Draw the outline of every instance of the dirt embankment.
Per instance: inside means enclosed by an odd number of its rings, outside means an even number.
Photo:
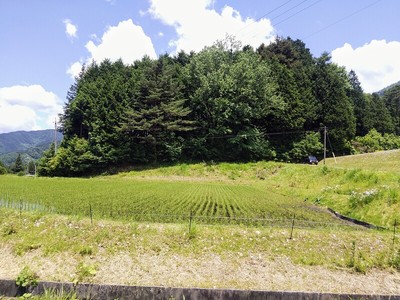
[[[133,255],[124,252],[112,254],[100,253],[93,257],[88,256],[84,258],[84,263],[96,269],[95,276],[86,278],[86,280],[95,283],[149,286],[188,287],[246,289],[280,291],[295,291],[335,293],[390,294],[400,294],[400,273],[387,271],[371,270],[364,274],[352,273],[347,270],[329,269],[319,266],[301,266],[293,264],[290,260],[284,257],[267,257],[260,253],[247,256],[236,255],[223,257],[219,255],[211,254],[199,255],[195,257],[181,256],[161,251],[157,253],[137,253]],[[0,279],[15,279],[23,267],[27,265],[38,274],[40,280],[70,282],[77,278],[77,267],[79,259],[65,253],[52,256],[44,256],[40,250],[35,250],[20,256],[14,255],[9,247],[0,246]]]

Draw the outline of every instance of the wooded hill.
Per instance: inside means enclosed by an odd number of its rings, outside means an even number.
[[[0,161],[4,163],[5,165],[10,166],[14,163],[20,153],[24,162],[39,159],[48,148],[50,144],[54,142],[54,130],[48,129],[47,130],[27,131],[18,131],[0,134]],[[61,133],[57,133],[57,142],[60,143],[62,139]]]
[[[362,137],[371,132],[388,141],[396,140],[400,130],[400,86],[385,91],[384,96],[364,94],[355,72],[348,73],[344,68],[331,62],[329,54],[325,53],[318,57],[313,57],[302,41],[288,38],[278,38],[271,45],[261,45],[256,49],[241,45],[231,37],[227,38],[197,53],[181,52],[174,56],[166,54],[155,60],[145,57],[131,65],[124,65],[121,60],[114,62],[107,60],[85,66],[70,89],[61,119],[60,131],[65,135],[62,144],[57,153],[50,149],[42,160],[39,170],[42,175],[59,176],[72,176],[101,171],[113,166],[136,164],[163,163],[178,161],[234,161],[267,160],[302,161],[307,154],[322,155],[323,127],[327,127],[329,141],[333,151],[339,155],[351,153],[363,143]],[[400,147],[400,143],[389,147]]]

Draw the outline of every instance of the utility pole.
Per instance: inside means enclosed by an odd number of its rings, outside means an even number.
[[[324,166],[326,163],[326,145],[327,133],[327,129],[325,125],[324,128]]]

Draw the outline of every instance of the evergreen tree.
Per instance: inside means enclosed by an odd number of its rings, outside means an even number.
[[[28,164],[27,169],[28,174],[32,175],[36,175],[36,165],[34,161],[30,160]]]
[[[249,49],[243,51],[235,50],[239,47],[229,46],[229,51],[224,50],[227,46],[223,43],[219,43],[202,51],[192,59],[185,71],[187,77],[186,82],[190,82],[189,88],[191,92],[190,104],[192,111],[192,116],[198,125],[195,135],[190,139],[188,148],[195,159],[218,160],[235,160],[268,158],[273,155],[268,142],[262,132],[268,130],[270,115],[282,111],[284,103],[280,97],[275,93],[276,85],[271,76],[271,70],[266,62],[261,61],[259,56]]]
[[[154,61],[149,58],[144,58],[140,65],[142,73],[138,85],[136,96],[131,102],[131,107],[126,111],[121,123],[121,127],[122,131],[129,134],[133,143],[136,144],[136,148],[141,148],[141,151],[137,149],[135,154],[139,156],[133,159],[153,162],[174,160],[178,158],[181,152],[183,139],[178,137],[180,133],[192,130],[194,123],[186,118],[189,114],[190,110],[186,105],[186,99],[183,98],[182,87],[177,71],[177,67],[174,62],[167,54]],[[142,157],[145,152],[147,157]]]
[[[384,96],[383,96],[385,104],[388,109],[392,119],[396,134],[400,136],[400,85],[396,85],[392,87],[385,91]]]
[[[54,169],[55,167],[52,161],[55,155],[55,147],[54,143],[52,143],[49,148],[45,151],[40,159],[39,159],[37,167],[37,171],[38,175],[43,176],[54,176]]]
[[[384,99],[377,94],[376,92],[371,95],[367,96],[366,109],[365,119],[364,122],[365,126],[368,131],[375,129],[380,133],[392,133],[396,130],[393,124],[393,120],[388,109],[384,103]]]
[[[18,154],[18,155],[14,164],[14,165],[13,169],[14,173],[19,173],[23,171],[24,171],[24,166],[22,161],[21,154]]]
[[[298,132],[314,132],[322,126],[327,126],[334,151],[340,154],[349,153],[354,134],[364,134],[374,127],[381,133],[400,132],[399,96],[398,90],[389,90],[382,99],[378,95],[366,96],[363,92],[355,72],[346,73],[344,68],[332,63],[327,53],[315,59],[302,41],[288,38],[278,38],[268,46],[262,45],[255,51],[249,46],[242,47],[231,35],[223,40],[199,52],[187,54],[183,51],[172,57],[166,54],[154,60],[146,56],[128,66],[123,64],[121,60],[114,62],[107,60],[85,66],[69,90],[61,121],[60,129],[64,135],[63,141],[56,154],[50,148],[39,162],[38,170],[40,175],[55,176],[75,176],[98,172],[114,166],[136,163],[170,162],[178,160],[198,160],[243,161],[265,159],[277,159],[299,161],[310,152],[317,155],[321,144],[321,136],[317,133],[303,135]],[[297,134],[270,135],[277,132]]]
[[[347,74],[344,69],[330,62],[330,56],[325,52],[321,57],[316,59],[316,65],[314,77],[314,91],[316,99],[319,101],[318,123],[322,126],[327,126],[334,151],[341,154],[350,153],[351,141],[355,135],[355,121],[353,105],[351,99],[347,96],[346,89],[349,85]]]
[[[257,51],[262,58],[270,63],[273,73],[271,74],[278,84],[276,92],[279,94],[285,103],[284,111],[277,111],[270,116],[271,127],[269,129],[270,132],[285,132],[317,129],[319,124],[314,124],[317,117],[317,113],[320,109],[314,94],[312,77],[315,63],[310,52],[300,40],[295,41],[290,38],[278,38],[274,42],[267,46],[261,45]],[[271,137],[272,142],[277,149],[281,159],[287,159],[287,153],[293,147],[293,143],[297,143],[301,140],[299,135],[294,134],[292,135],[276,135]]]
[[[356,136],[361,136],[365,135],[368,131],[364,124],[366,111],[366,103],[365,96],[360,83],[356,74],[352,69],[348,74],[350,86],[347,92],[348,97],[352,100],[353,105],[354,109],[354,114],[356,122]]]

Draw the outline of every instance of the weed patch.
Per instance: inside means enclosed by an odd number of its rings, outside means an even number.
[[[16,285],[24,288],[33,287],[37,286],[38,282],[38,275],[34,272],[27,266],[25,266],[18,275],[16,279]]]
[[[88,264],[81,262],[80,262],[77,267],[76,272],[76,276],[74,280],[73,281],[75,284],[85,282],[91,282],[92,279],[95,275],[96,277],[98,267],[94,264]]]

